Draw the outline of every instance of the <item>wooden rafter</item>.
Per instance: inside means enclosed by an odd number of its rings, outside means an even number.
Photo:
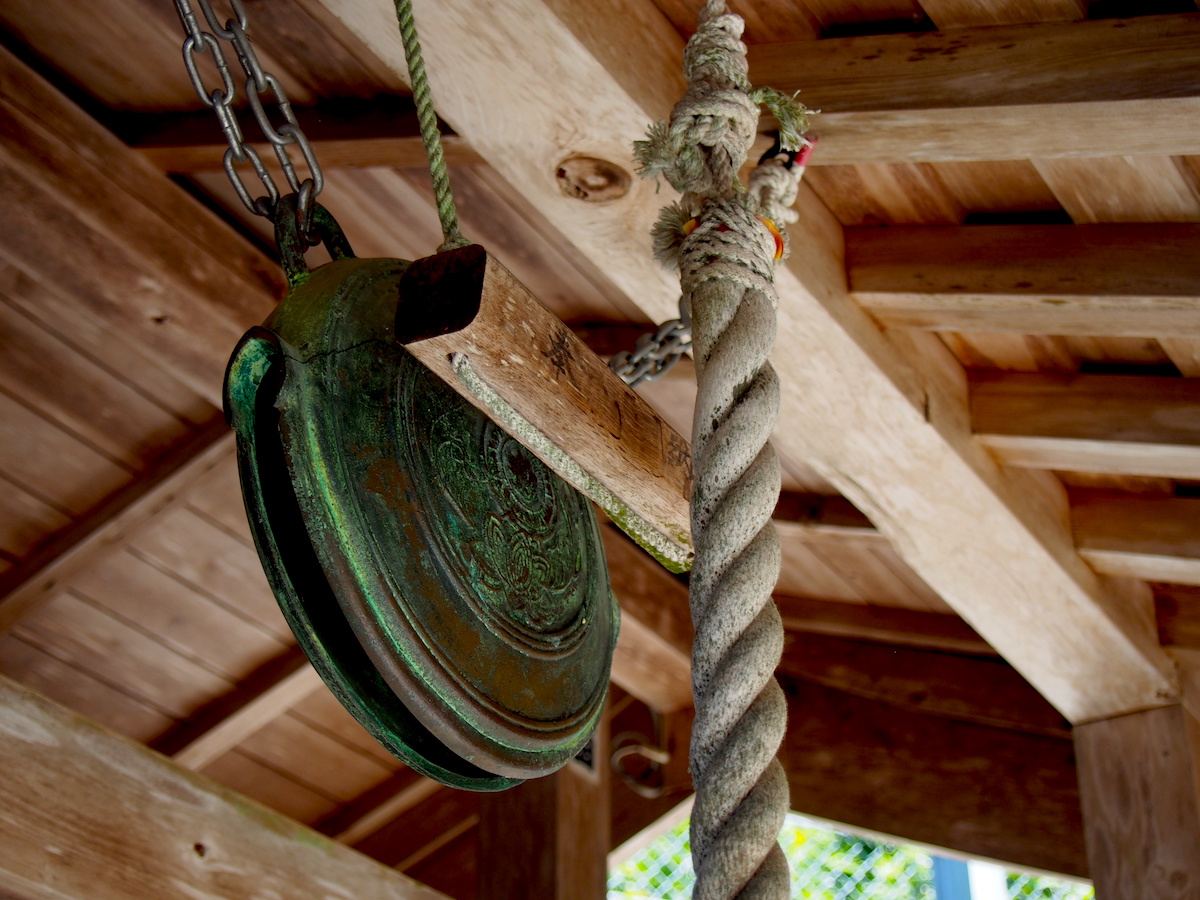
[[[1195,249],[1200,240],[1200,225],[1173,223],[1169,224],[857,228],[846,230],[846,260],[851,292],[875,317],[889,325],[949,331],[1003,331],[1025,334],[1194,337],[1200,334],[1200,270]]]
[[[810,193],[803,193],[791,264],[779,273],[781,308],[778,367],[784,386],[780,449],[787,455],[810,463],[871,517],[910,565],[1073,721],[1168,703],[1176,691],[1170,664],[1154,640],[1147,595],[1128,597],[1094,575],[1073,550],[1055,498],[1044,482],[999,468],[970,435],[962,370],[933,345],[897,345],[905,339],[885,337],[848,296],[843,269],[841,228]],[[424,11],[422,25],[431,69],[442,78],[441,113],[503,176],[656,320],[671,317],[678,291],[649,255],[645,235],[663,199],[649,183],[638,183],[619,201],[590,206],[564,196],[553,180],[559,161],[574,154],[600,156],[630,166],[630,144],[681,95],[680,41],[668,25],[639,4],[627,4],[640,25],[631,28],[618,9],[599,21],[585,4],[524,1],[514,10],[445,2]],[[338,0],[323,3],[385,62],[402,72],[403,58],[386,10]],[[518,51],[532,42],[541,48],[533,57]],[[519,68],[502,62],[512,55],[526,60]],[[475,24],[469,31],[459,27],[467,15]]]
[[[823,143],[814,160],[824,165],[843,164],[1019,159],[1149,153],[1180,154],[1192,153],[1200,137],[1189,123],[1200,104],[1200,70],[1189,47],[1200,29],[1200,15],[1177,15],[1118,20],[1028,24],[919,33],[759,45],[750,51],[751,80],[791,91],[801,88],[806,104],[823,112],[817,126]],[[1113,121],[1121,121],[1118,138]]]

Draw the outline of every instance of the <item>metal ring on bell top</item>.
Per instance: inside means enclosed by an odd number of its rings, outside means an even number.
[[[597,522],[588,502],[390,339],[404,261],[345,259],[328,264],[300,280],[263,328],[249,331],[231,361],[226,383],[227,412],[239,435],[239,468],[256,542],[278,602],[314,666],[351,712],[396,755],[417,770],[449,785],[492,791],[561,767],[587,742],[602,712],[619,615],[610,590]]]

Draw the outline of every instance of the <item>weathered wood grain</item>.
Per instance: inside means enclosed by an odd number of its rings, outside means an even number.
[[[1200,585],[1200,499],[1188,498],[1074,494],[1072,498],[1072,521],[1076,544],[1082,557],[1098,571],[1113,576],[1139,578],[1151,581],[1193,585]]]
[[[982,226],[928,229],[914,227],[846,229],[846,262],[852,294],[874,317],[889,325],[955,331],[1056,335],[1167,336],[1200,336],[1200,268],[1194,250],[1200,240],[1200,225],[1175,223],[1120,225]]]
[[[222,422],[210,427],[159,460],[154,467],[34,555],[17,567],[0,575],[0,632],[7,630],[22,616],[75,575],[124,545],[137,531],[178,502],[204,474],[234,453],[232,435]]]
[[[1031,868],[1082,876],[1088,875],[1072,744],[1064,740],[1003,730],[902,710],[816,685],[786,680],[791,721],[804,725],[790,727],[780,752],[791,786],[791,805],[796,811],[877,832]]]
[[[396,337],[413,355],[583,492],[605,507],[612,519],[676,571],[690,566],[691,542],[688,503],[691,491],[690,445],[481,247],[468,247],[413,262],[400,284],[402,304],[398,311]],[[497,418],[491,403],[463,378],[454,360],[463,359],[473,374],[549,443],[584,471],[583,482],[562,469],[558,456],[541,451],[525,426]],[[615,505],[600,500],[593,484],[615,499]]]
[[[1200,838],[1200,722],[1180,704],[1078,726],[1075,733],[1081,797],[1091,874],[1098,898],[1142,897],[1171,900],[1195,897],[1200,882],[1200,853],[1195,852]]]
[[[994,658],[975,658],[938,651],[881,645],[794,631],[786,636],[784,656],[778,671],[792,679],[803,680],[902,709],[1009,730],[1069,739],[1072,731],[1068,722],[1004,661]]]
[[[961,160],[998,160],[1111,155],[1112,141],[1104,136],[1104,118],[1119,115],[1124,125],[1120,153],[1186,154],[1195,137],[1178,118],[1195,108],[1200,72],[1189,46],[1200,29],[1200,16],[1190,15],[948,28],[941,31],[831,39],[817,42],[764,44],[750,48],[751,81],[791,92],[800,88],[805,104],[823,111],[815,126],[822,140],[814,165]],[[975,11],[973,19],[942,8],[932,18],[954,25],[990,25],[1025,17],[1010,4],[946,3]]]
[[[193,773],[183,770],[143,747],[115,735],[3,678],[0,684],[0,756],[6,776],[0,783],[5,814],[0,823],[0,889],[26,900],[107,900],[188,896],[251,900],[272,893],[338,900],[367,897],[434,898],[443,896]]]
[[[970,407],[972,427],[979,440],[1004,464],[1048,469],[1183,478],[1200,478],[1200,385],[1194,379],[1142,376],[1077,375],[1073,376],[982,374],[972,378]]]

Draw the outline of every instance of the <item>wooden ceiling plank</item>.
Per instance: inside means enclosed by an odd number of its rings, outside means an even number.
[[[1190,498],[1073,494],[1072,499],[1072,521],[1076,544],[1082,557],[1098,571],[1112,576],[1138,578],[1150,581],[1200,586],[1200,499]]]
[[[184,719],[214,696],[222,695],[231,688],[232,682],[70,592],[63,592],[56,595],[21,620],[13,633],[42,650],[67,661],[177,719]]]
[[[1030,335],[1071,335],[1200,337],[1200,269],[1194,249],[1200,241],[1200,226],[1184,223],[1171,224],[971,226],[940,228],[846,229],[847,273],[854,296],[874,317],[890,326],[912,327],[943,331],[1008,332]]]
[[[293,649],[264,665],[230,692],[211,701],[187,722],[156,744],[157,749],[172,756],[176,763],[189,769],[200,770],[231,750],[288,709],[322,686],[321,680],[301,652]]]
[[[164,734],[175,724],[174,719],[161,710],[123,692],[90,674],[48,653],[12,634],[0,635],[0,674],[19,682],[25,686],[131,739],[147,744]]]
[[[0,781],[0,806],[6,811],[0,822],[0,889],[31,900],[144,900],[180,895],[184,883],[190,891],[239,900],[269,895],[330,894],[352,897],[387,897],[433,900],[443,896],[201,776],[183,769],[143,746],[117,736],[5,679],[0,684],[0,757],[6,777]]]
[[[1169,703],[1177,691],[1172,665],[1154,639],[1148,597],[1135,602],[1096,576],[1075,553],[1056,501],[1018,471],[1002,471],[970,435],[962,371],[945,350],[910,352],[917,338],[885,337],[847,295],[840,227],[809,191],[802,194],[791,263],[778,272],[780,308],[778,369],[783,387],[780,440],[782,454],[808,461],[874,520],[913,569],[966,618],[1073,722]],[[533,0],[502,10],[450,0],[425,11],[421,24],[427,60],[436,77],[442,116],[656,321],[673,317],[678,288],[647,252],[646,235],[663,200],[647,182],[634,183],[624,199],[603,205],[574,202],[558,189],[553,176],[562,158],[580,152],[630,166],[630,144],[681,95],[680,44],[626,29],[615,16],[598,19],[589,5],[555,0],[553,8]],[[403,54],[388,11],[341,0],[323,2],[386,63],[401,71]],[[634,96],[607,68],[636,57],[639,83],[655,86]],[[508,66],[503,48],[527,47],[533,41],[541,50],[521,67]]]
[[[164,456],[148,471],[121,492],[111,497],[93,513],[62,532],[60,536],[13,569],[0,575],[0,633],[10,629],[20,618],[79,572],[125,545],[137,531],[172,507],[211,469],[233,455],[233,437],[223,422],[217,422],[190,441]]]
[[[135,553],[244,618],[288,641],[293,638],[265,576],[262,565],[253,545],[219,527],[180,503],[165,510],[153,529],[141,529],[131,537],[130,546]]]
[[[279,276],[271,262],[57,92],[5,51],[0,52],[0,84],[20,89],[17,93],[4,92],[0,110],[0,172],[15,213],[4,218],[5,259],[33,277],[73,294],[77,302],[114,327],[139,335],[163,366],[219,406],[221,379],[229,349],[247,326],[259,322],[272,307]]]
[[[1045,469],[1192,479],[1200,478],[1200,385],[1192,379],[1144,376],[1090,375],[1067,376],[981,373],[972,377],[970,409],[973,429],[981,443],[1005,465]]]

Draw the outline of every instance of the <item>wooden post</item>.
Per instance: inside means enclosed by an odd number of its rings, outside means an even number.
[[[1182,705],[1178,704],[1078,726],[1074,731],[1088,861],[1098,900],[1194,900],[1200,896],[1200,721]]]
[[[606,896],[607,864],[611,826],[608,722],[607,715],[592,740],[588,762],[577,758],[551,776],[530,781],[505,792],[481,795],[478,900],[523,900],[534,897],[544,900],[601,900]]]

